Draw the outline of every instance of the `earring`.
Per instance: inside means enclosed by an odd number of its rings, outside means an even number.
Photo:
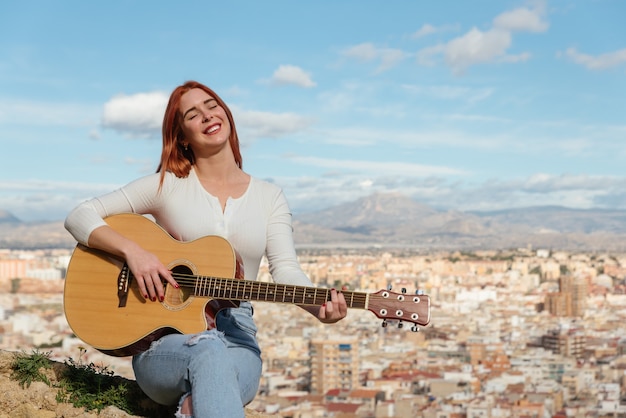
[[[184,145],[184,150],[187,151],[188,149],[188,145],[186,142]]]

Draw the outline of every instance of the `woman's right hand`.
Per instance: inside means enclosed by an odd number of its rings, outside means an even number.
[[[180,288],[171,273],[163,264],[156,255],[144,249],[137,243],[123,236],[107,225],[96,228],[89,237],[89,246],[93,248],[97,248],[121,257],[125,259],[138,285],[140,291],[144,298],[154,301],[164,301],[164,292],[163,279],[176,288]]]
[[[126,261],[133,275],[144,298],[154,301],[158,300],[163,301],[165,292],[163,284],[163,279],[176,288],[180,287],[173,277],[171,271],[165,267],[156,255],[137,245],[126,253]]]

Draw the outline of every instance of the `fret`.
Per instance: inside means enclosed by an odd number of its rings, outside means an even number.
[[[251,300],[257,300],[259,299],[260,291],[260,283],[256,282],[251,282],[251,288],[250,296]],[[254,291],[256,288],[256,295],[254,295]]]
[[[199,279],[200,280],[196,280],[194,290],[194,294],[200,296],[202,296],[201,288],[202,278],[201,276]]]
[[[220,296],[223,297],[225,296],[225,285],[223,280],[216,280],[217,295],[218,299]]]
[[[234,285],[233,287],[233,282],[228,280],[224,280],[223,282],[224,284],[224,288],[223,297],[227,299],[232,299]]]
[[[209,294],[213,297],[215,297],[217,292],[219,288],[217,283],[218,279],[214,277],[208,277],[206,278],[207,286],[211,287],[210,288],[210,291],[205,292],[209,295]]]
[[[257,289],[257,300],[261,300],[261,295],[262,293],[266,300],[267,296],[268,288],[268,283],[260,283]],[[261,292],[262,287],[265,287],[265,291],[263,292]]]
[[[220,288],[220,284],[217,278],[213,278],[211,279],[212,283],[212,290],[211,294],[213,298],[216,298],[219,294]]]

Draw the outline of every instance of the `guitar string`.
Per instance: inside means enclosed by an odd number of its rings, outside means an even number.
[[[201,288],[200,290],[208,290],[208,287],[213,287],[215,293],[230,293],[258,294],[262,292],[262,288],[265,287],[267,292],[274,289],[273,296],[283,296],[283,299],[310,300],[324,299],[324,301],[329,300],[330,294],[330,290],[321,288],[282,284],[262,282],[245,281],[240,279],[225,278],[210,276],[201,276],[179,273],[173,273],[173,276],[178,283],[186,287]],[[367,299],[368,294],[360,292],[343,291],[344,295],[348,295],[347,299],[352,300],[352,304],[356,304],[363,305]],[[220,284],[231,285],[230,288],[215,288],[215,284]],[[370,294],[370,298],[376,298],[376,295]],[[293,292],[288,292],[289,288],[293,289]]]
[[[324,302],[329,300],[330,292],[328,289],[302,286],[262,282],[245,281],[241,279],[225,278],[210,276],[203,276],[180,273],[174,273],[173,276],[179,283],[189,287],[198,288],[202,291],[206,291],[204,296],[209,296],[209,287],[213,288],[213,296],[217,297],[235,293],[237,295],[234,299],[241,293],[243,298],[252,296],[256,294],[259,300],[268,300],[268,296],[274,296],[271,300],[275,300],[282,296],[283,301],[290,299],[300,301],[305,301],[309,303],[316,301],[322,297]],[[343,291],[349,300],[348,307],[359,306],[363,306],[369,297],[371,305],[377,300],[383,300],[393,302],[404,302],[399,300],[398,301],[373,293],[368,293],[347,291]],[[223,284],[227,286],[217,288],[216,285]],[[262,299],[260,293],[265,293],[266,297]],[[388,292],[392,295],[403,296],[392,292]],[[288,292],[289,287],[293,289],[293,292]],[[420,298],[425,297],[421,294]],[[410,298],[406,301],[411,302]],[[321,295],[317,294],[321,291]]]

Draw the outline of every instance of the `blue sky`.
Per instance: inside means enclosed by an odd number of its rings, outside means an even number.
[[[283,187],[294,213],[317,210],[379,192],[401,192],[435,208],[457,210],[485,210],[556,204],[576,208],[626,208],[626,3],[622,0],[579,0],[373,1],[369,0],[269,1],[108,1],[104,2],[60,1],[1,2],[0,10],[0,207],[25,221],[60,220],[80,201],[107,192],[156,169],[160,152],[160,121],[170,90],[191,78],[209,85],[223,97],[233,111],[243,149],[244,169],[254,176],[272,181]]]

